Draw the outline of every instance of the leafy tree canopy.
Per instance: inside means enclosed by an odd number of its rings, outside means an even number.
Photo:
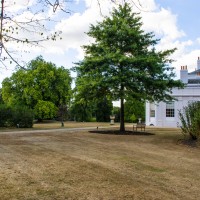
[[[57,108],[54,103],[47,101],[45,101],[39,100],[34,109],[35,117],[37,119],[40,121],[44,119],[51,119],[55,117],[56,116]]]
[[[50,62],[46,62],[42,57],[38,57],[31,61],[28,65],[27,70],[21,69],[15,73],[9,78],[4,79],[2,83],[2,95],[4,102],[11,105],[16,104],[23,104],[29,106],[30,108],[34,108],[36,104],[37,104],[39,100],[44,101],[52,102],[57,107],[62,104],[68,104],[70,99],[71,91],[71,83],[72,79],[70,76],[70,71],[62,67],[57,68],[56,65]]]
[[[129,4],[125,3],[124,5],[121,5],[111,13],[111,17],[107,17],[96,25],[91,25],[88,35],[94,39],[93,43],[84,47],[86,55],[83,61],[78,64],[75,69],[83,78],[88,79],[87,89],[97,95],[108,95],[114,100],[121,100],[121,114],[120,119],[121,121],[120,130],[124,132],[124,99],[130,96],[138,100],[145,99],[145,100],[156,101],[171,99],[170,93],[173,87],[180,87],[182,86],[181,82],[173,79],[175,76],[173,69],[170,65],[172,61],[169,57],[176,49],[171,49],[163,51],[157,51],[154,46],[160,41],[154,38],[154,33],[145,33],[142,29],[141,17],[137,14],[132,12]]]

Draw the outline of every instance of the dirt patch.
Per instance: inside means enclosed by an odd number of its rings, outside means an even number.
[[[148,132],[142,131],[136,131],[138,132],[134,131],[126,130],[127,131],[113,130],[93,130],[88,132],[92,133],[105,134],[121,135],[130,135],[145,136],[151,136],[156,134]]]

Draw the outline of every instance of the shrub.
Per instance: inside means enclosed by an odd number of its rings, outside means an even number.
[[[189,136],[192,140],[196,140],[199,138],[200,134],[200,103],[198,100],[197,102],[193,102],[188,104],[188,105],[184,107],[182,111],[179,111],[179,116],[181,123],[181,129],[184,136]]]
[[[28,107],[20,106],[14,107],[10,107],[6,105],[2,104],[1,106],[0,104],[0,127],[10,127],[17,126],[18,123],[20,128],[29,128],[33,126],[33,112],[32,110],[27,108]]]
[[[19,126],[21,128],[32,128],[33,124],[34,115],[33,110],[30,109],[24,106],[19,106],[14,108],[13,109],[13,121],[14,125],[18,127]]]
[[[5,105],[6,104],[1,104],[0,107],[0,127],[6,127],[13,126],[12,119],[12,113],[13,113],[11,108]]]

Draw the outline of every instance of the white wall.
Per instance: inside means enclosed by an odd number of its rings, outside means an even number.
[[[175,102],[175,116],[173,117],[166,117],[166,104],[167,103],[163,102],[156,103],[155,110],[155,118],[151,118],[150,115],[150,103],[148,102],[146,102],[146,123],[147,125],[154,124],[154,126],[161,127],[177,127],[177,123],[180,123],[178,112],[180,110],[185,106],[187,106],[188,102],[193,101],[200,101],[200,86],[189,86],[183,89],[176,89],[178,88],[173,89],[173,91],[172,96],[176,98],[178,100],[176,101]]]

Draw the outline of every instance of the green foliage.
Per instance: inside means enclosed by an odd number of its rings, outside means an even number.
[[[96,120],[96,121],[103,122],[109,121],[109,117],[111,113],[112,107],[112,101],[108,99],[105,95],[98,95],[94,90],[90,90],[89,88],[92,83],[86,78],[79,73],[76,79],[76,86],[74,90],[74,99],[71,106],[70,111],[71,118],[76,120],[77,121],[91,121],[95,116]]]
[[[139,117],[140,119],[141,117],[142,121],[145,121],[145,103],[143,101],[139,101],[135,99],[131,98],[127,98],[127,101],[125,103],[125,121],[128,122],[137,122]]]
[[[89,119],[89,122],[96,122],[96,118],[94,117],[93,117]]]
[[[51,119],[55,117],[58,110],[58,108],[51,102],[47,101],[39,100],[34,109],[35,118],[40,120],[47,119]]]
[[[33,109],[34,109],[37,104],[39,100],[42,101],[48,101],[53,103],[57,107],[62,104],[66,105],[69,103],[71,95],[71,85],[72,79],[68,70],[63,67],[57,68],[54,63],[44,61],[42,57],[37,57],[36,59],[31,61],[26,69],[28,70],[20,69],[9,78],[4,79],[2,83],[2,96],[3,100],[6,104],[11,106],[18,105],[25,105]]]
[[[0,90],[0,104],[3,104],[2,91],[1,87]]]
[[[33,110],[28,108],[29,107],[21,106],[17,106],[12,109],[13,111],[13,121],[14,125],[20,128],[32,128],[33,124],[34,114]]]
[[[180,109],[179,113],[179,117],[181,122],[181,129],[184,136],[190,136],[191,139],[196,140],[199,138],[200,134],[200,103],[198,100],[197,102],[193,102],[188,104],[188,105],[184,107],[182,111]]]
[[[138,119],[135,115],[136,114],[132,114],[127,121],[130,122],[137,122],[137,118]],[[126,122],[126,117],[125,120]]]
[[[71,120],[73,120],[83,122],[83,121],[85,122],[90,121],[90,120],[92,117],[92,106],[90,101],[83,99],[85,98],[80,97],[80,95],[77,95],[70,108],[70,116]]]
[[[96,102],[96,110],[95,108],[96,116],[96,121],[99,122],[109,122],[110,120],[110,116],[112,112],[113,106],[111,100],[109,100],[105,97],[106,98],[100,99]]]
[[[23,106],[19,106],[11,107],[4,104],[1,104],[0,107],[0,127],[14,127],[12,126],[23,128],[31,128],[33,125],[33,112],[32,110],[28,108]]]
[[[63,121],[68,119],[68,109],[67,105],[60,104],[62,105],[59,105],[57,113],[58,120],[62,121],[63,123]]]
[[[78,65],[74,68],[81,77],[83,90],[87,90],[87,96],[92,98],[106,96],[113,100],[120,100],[121,104],[120,128],[121,132],[125,130],[124,123],[124,99],[130,96],[138,100],[146,100],[157,101],[171,99],[170,93],[173,87],[182,87],[183,85],[180,81],[174,80],[175,75],[172,68],[169,63],[173,61],[168,58],[176,49],[172,49],[164,51],[156,51],[155,46],[160,40],[154,39],[153,33],[145,33],[142,29],[142,24],[141,19],[138,14],[132,12],[130,5],[126,3],[122,6],[120,5],[118,9],[114,9],[110,17],[106,17],[103,21],[91,26],[88,35],[94,39],[94,43],[83,47],[84,48],[86,55],[83,61],[77,64]]]
[[[12,121],[12,113],[13,115],[11,108],[7,106],[4,104],[0,104],[0,127],[9,127],[14,125]]]
[[[74,90],[73,91],[73,99],[72,104],[70,109],[70,113],[71,119],[78,121],[90,121],[93,116],[94,112],[94,100],[91,96],[95,97],[90,89],[89,85],[91,84],[89,80],[83,76],[81,75],[83,74],[79,73],[76,79],[76,83],[75,81],[76,86]]]
[[[120,108],[118,107],[113,107],[112,115],[116,116],[115,117],[115,122],[120,122]]]

